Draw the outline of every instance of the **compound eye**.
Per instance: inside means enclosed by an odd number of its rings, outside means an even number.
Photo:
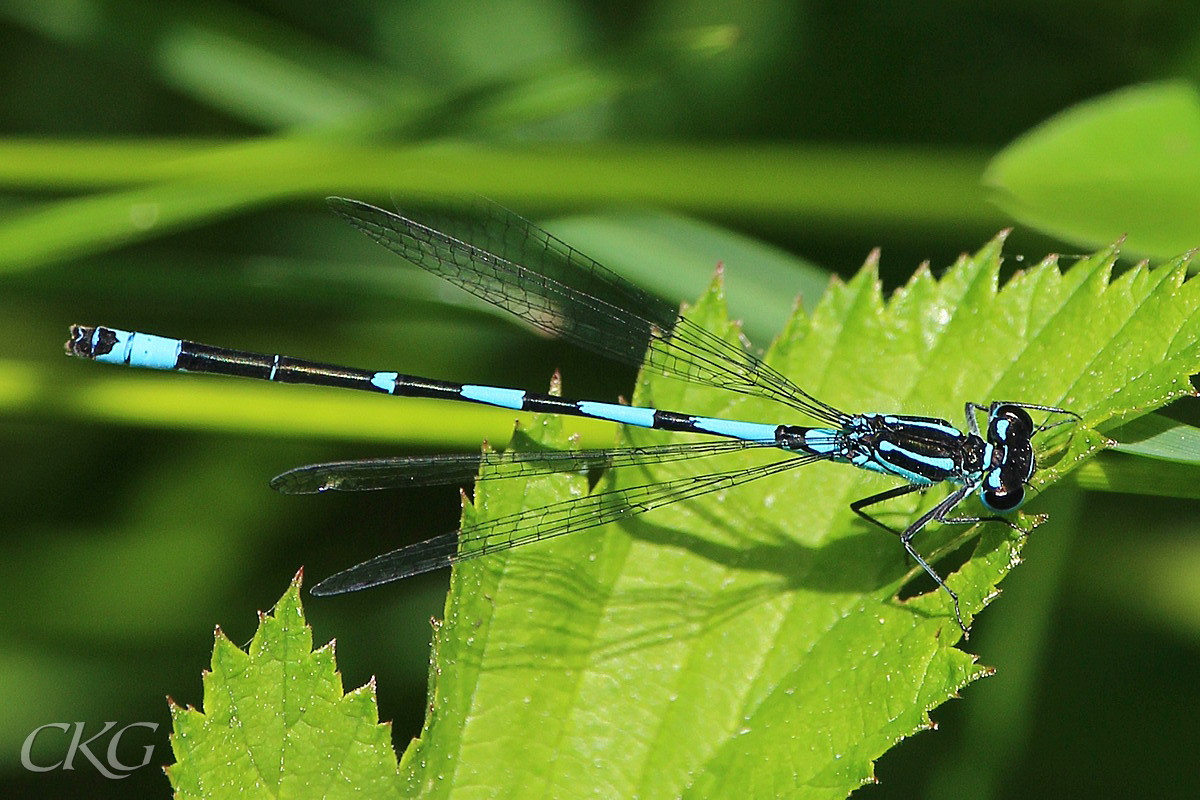
[[[1002,405],[995,410],[989,426],[989,438],[993,441],[1012,441],[1014,437],[1027,438],[1033,436],[1034,426],[1031,418],[1024,408],[1014,405]]]
[[[1025,488],[1019,485],[1011,488],[1002,486],[998,488],[985,490],[981,496],[982,502],[991,510],[1001,513],[1005,513],[1015,510],[1025,501]]]

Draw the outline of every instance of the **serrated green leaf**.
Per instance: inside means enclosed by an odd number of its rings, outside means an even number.
[[[204,674],[204,711],[172,705],[173,729],[171,743],[177,762],[166,770],[178,798],[274,797],[389,797],[397,795],[396,763],[390,740],[390,726],[379,724],[373,683],[344,694],[331,643],[313,652],[311,629],[306,625],[299,597],[300,578],[298,574],[271,614],[263,614],[248,652],[241,650],[217,630],[210,671]]]
[[[401,760],[410,795],[444,797],[841,797],[872,778],[873,762],[896,742],[929,726],[928,712],[989,670],[955,647],[960,635],[944,592],[896,599],[913,571],[896,541],[862,524],[846,505],[895,483],[835,464],[819,464],[613,526],[464,563],[454,571],[445,622],[436,634],[429,714],[423,733]],[[1101,448],[1106,440],[1087,428],[1109,428],[1191,391],[1186,376],[1200,368],[1200,283],[1186,281],[1183,259],[1157,270],[1140,266],[1110,281],[1114,248],[1083,260],[1063,275],[1050,259],[997,288],[1001,237],[972,258],[964,257],[939,280],[924,269],[885,303],[872,262],[847,284],[834,284],[810,318],[797,314],[768,353],[767,360],[821,398],[851,411],[894,410],[961,420],[964,401],[1014,400],[1067,407],[1083,415],[1084,426],[1062,426],[1039,437],[1040,450],[1067,448],[1057,461],[1040,469],[1033,485],[1045,486]],[[996,595],[996,585],[1018,561],[1023,537],[994,523],[968,532],[950,525],[922,532],[918,546],[936,559],[979,532],[968,562],[948,577],[969,619]],[[633,400],[640,405],[748,420],[774,420],[780,409],[763,402],[644,374]],[[588,490],[583,477],[555,476],[517,485],[482,484],[463,522],[540,506]],[[712,331],[734,339],[717,284],[688,315]],[[633,486],[712,468],[692,462],[617,473],[610,485]],[[542,418],[526,446],[569,447],[571,422]],[[661,442],[663,433],[626,429],[622,443]],[[893,504],[896,521],[912,519],[914,504]]]
[[[1125,235],[1128,252],[1162,258],[1200,246],[1200,233],[1195,222],[1200,211],[1200,101],[1193,86],[1179,82],[1133,87],[1079,104],[1026,133],[992,160],[983,182],[997,190],[997,204],[1022,223],[1083,246],[1095,246]]]

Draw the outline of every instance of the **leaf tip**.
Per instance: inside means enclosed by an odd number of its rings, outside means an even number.
[[[704,293],[696,304],[690,308],[692,312],[702,308],[711,303],[723,303],[725,296],[725,288],[724,284],[725,274],[724,262],[718,262],[714,269],[712,277]]]
[[[869,270],[873,272],[877,272],[881,261],[881,248],[877,246],[870,251],[864,261],[862,268],[864,271]]]
[[[333,654],[334,641],[314,652],[308,626],[295,624],[300,611],[298,599],[298,577],[275,605],[273,614],[259,614],[262,621],[249,654],[235,647],[217,626],[211,671],[204,671],[203,711],[181,708],[170,696],[167,700],[172,719],[171,745],[177,762],[166,769],[180,796],[200,796],[204,793],[179,791],[180,785],[196,783],[201,774],[211,785],[234,787],[266,787],[266,794],[277,796],[282,785],[327,785],[336,779],[358,786],[386,785],[395,779],[396,764],[390,728],[379,725],[374,680],[365,691],[345,693]],[[279,746],[301,752],[333,752],[349,740],[356,743],[353,761],[297,759],[285,765],[279,762]],[[230,726],[249,731],[270,731],[282,741],[267,736],[229,737]],[[249,765],[271,762],[281,765],[266,776]],[[307,724],[291,725],[298,713]],[[281,672],[290,679],[280,682]]]

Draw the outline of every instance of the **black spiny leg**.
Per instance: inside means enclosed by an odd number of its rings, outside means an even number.
[[[910,525],[902,532],[897,531],[865,512],[863,508],[912,493],[927,490],[928,486],[910,484],[891,489],[853,502],[849,507],[860,517],[889,532],[899,536],[907,553],[952,599],[956,621],[966,637],[970,638],[968,630],[962,619],[958,596],[914,547],[911,540],[931,521],[966,524],[982,521],[989,521],[994,518],[948,517],[948,513],[977,488],[972,484],[961,486]]]

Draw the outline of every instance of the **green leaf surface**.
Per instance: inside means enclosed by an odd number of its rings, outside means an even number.
[[[1165,258],[1200,246],[1200,99],[1188,83],[1167,83],[1126,89],[1080,104],[1033,129],[996,156],[985,173],[984,182],[998,191],[997,202],[1004,210],[1023,223],[1081,246],[1095,246],[1125,236],[1128,253]]]
[[[300,578],[298,574],[271,614],[260,615],[260,625],[246,653],[217,630],[210,671],[204,675],[204,711],[171,705],[174,731],[170,741],[177,761],[167,771],[177,798],[244,797],[389,797],[397,795],[396,763],[388,725],[379,725],[374,682],[346,694],[336,669],[332,643],[313,652],[311,630],[306,624],[299,598]]]
[[[956,646],[961,635],[944,592],[897,598],[914,573],[897,542],[855,519],[846,504],[895,483],[835,464],[818,464],[612,526],[463,563],[454,570],[445,621],[437,632],[427,725],[400,762],[411,795],[427,797],[842,797],[872,778],[873,762],[896,742],[930,725],[927,713],[989,670]],[[1000,238],[938,279],[922,269],[886,303],[871,262],[850,283],[833,285],[811,316],[795,315],[768,353],[768,361],[823,399],[850,411],[891,410],[961,419],[963,401],[1011,400],[1067,407],[1083,415],[1083,425],[1061,426],[1038,437],[1044,464],[1032,483],[1044,487],[1105,444],[1097,433],[1191,391],[1186,377],[1200,367],[1200,284],[1185,281],[1184,259],[1155,270],[1142,266],[1110,279],[1117,251],[1108,248],[1062,274],[1052,260],[1016,275],[998,292]],[[949,577],[969,620],[996,595],[996,585],[1018,561],[1023,536],[993,523],[971,530],[948,526],[922,532],[917,546],[936,561],[978,534],[967,562]],[[748,420],[775,420],[781,411],[768,403],[643,374],[635,404]],[[463,525],[588,492],[582,476],[554,476],[523,483],[482,483]],[[617,472],[600,486],[619,488],[739,466],[762,453]],[[734,339],[719,285],[714,285],[689,316],[720,335]],[[513,445],[570,447],[573,421],[541,419]],[[894,503],[886,519],[900,526],[916,514],[915,503]],[[620,439],[628,445],[663,441],[660,432],[625,430]],[[1040,520],[1018,517],[1027,530]]]

